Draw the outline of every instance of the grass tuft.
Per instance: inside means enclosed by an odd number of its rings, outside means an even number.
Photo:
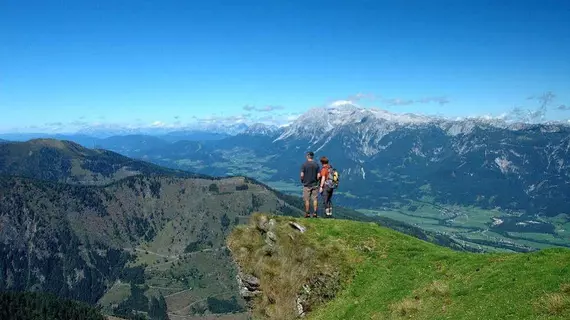
[[[557,315],[570,314],[570,297],[561,293],[547,293],[538,300],[535,305],[537,309],[544,313],[551,315]]]
[[[436,280],[426,287],[425,291],[431,295],[433,296],[440,297],[446,297],[450,295],[450,292],[449,285],[442,281],[438,280]]]
[[[421,300],[407,298],[403,300],[392,304],[390,307],[393,315],[397,317],[409,317],[414,315],[420,312],[421,308]]]

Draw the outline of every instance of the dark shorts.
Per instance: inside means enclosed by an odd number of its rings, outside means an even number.
[[[318,197],[319,188],[316,186],[312,187],[303,187],[303,199],[304,201],[308,201],[312,200],[313,201],[317,201]]]

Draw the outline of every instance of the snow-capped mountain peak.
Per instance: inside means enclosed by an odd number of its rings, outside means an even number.
[[[362,126],[367,122],[372,126],[377,126],[385,123],[396,126],[401,125],[409,125],[427,123],[435,120],[435,118],[413,114],[399,114],[376,108],[364,108],[350,101],[344,100],[332,102],[328,107],[314,108],[305,113],[287,127],[281,136],[276,140],[281,140],[293,136],[304,137],[314,141],[319,140],[322,135],[336,129],[355,124]]]

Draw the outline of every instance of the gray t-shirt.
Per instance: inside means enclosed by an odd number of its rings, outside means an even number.
[[[320,170],[319,165],[314,161],[306,161],[301,167],[301,172],[305,173],[304,174],[302,181],[303,186],[308,187],[314,187],[318,185],[318,174]]]

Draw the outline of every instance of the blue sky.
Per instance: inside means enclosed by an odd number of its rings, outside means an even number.
[[[66,126],[105,123],[144,125],[152,123],[184,123],[207,117],[239,117],[284,119],[313,107],[363,93],[377,98],[358,101],[363,105],[383,108],[396,112],[413,112],[451,116],[500,115],[518,106],[533,109],[539,104],[527,97],[550,91],[557,96],[546,116],[550,119],[566,119],[570,112],[557,109],[561,105],[570,105],[570,2],[562,0],[510,1],[473,0],[423,1],[276,1],[120,1],[51,1],[1,0],[0,9],[0,131],[29,127],[40,128],[50,124]]]

